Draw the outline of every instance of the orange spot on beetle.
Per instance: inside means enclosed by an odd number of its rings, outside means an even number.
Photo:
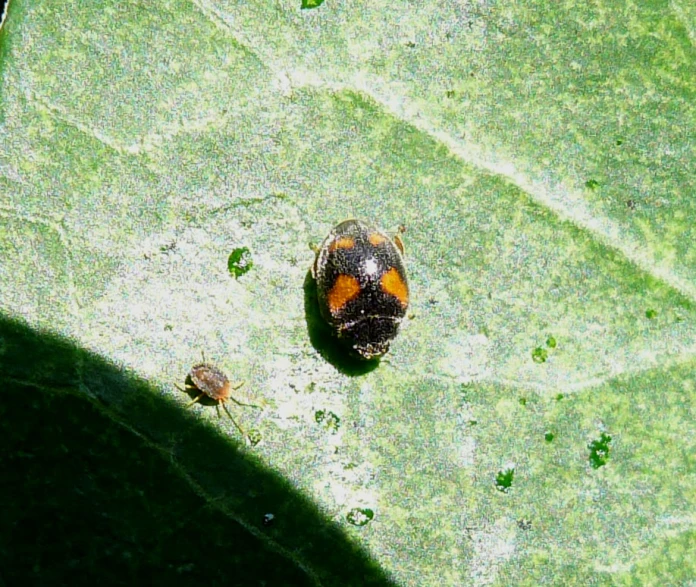
[[[368,239],[371,244],[376,247],[383,243],[387,240],[384,236],[378,233],[374,232],[369,235]]]
[[[388,294],[392,295],[398,299],[404,308],[408,307],[409,296],[408,287],[406,283],[399,273],[396,268],[393,267],[383,274],[381,278],[381,286],[383,291]]]
[[[353,239],[349,237],[340,237],[332,242],[329,247],[329,251],[332,252],[338,249],[350,249],[354,247],[355,243]]]
[[[358,280],[353,276],[344,274],[340,274],[337,278],[333,286],[327,295],[328,303],[331,313],[335,315],[338,312],[349,302],[357,297],[360,292],[360,286]]]

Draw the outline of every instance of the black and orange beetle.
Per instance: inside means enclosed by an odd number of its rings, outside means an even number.
[[[372,225],[354,219],[342,222],[332,229],[318,250],[312,272],[317,285],[318,302],[322,316],[335,331],[338,337],[347,342],[362,359],[372,359],[380,357],[388,351],[390,343],[396,336],[409,304],[409,292],[403,255],[403,246],[398,236],[393,240]]]

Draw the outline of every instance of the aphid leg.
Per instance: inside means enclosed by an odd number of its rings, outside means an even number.
[[[204,392],[201,392],[198,396],[186,405],[185,408],[189,408],[194,404],[200,400],[205,394]]]
[[[260,406],[255,404],[246,403],[242,402],[231,396],[228,399],[240,406],[249,407],[253,407],[259,409],[264,409]]]
[[[219,404],[217,405],[222,404],[223,408],[229,417],[242,435],[246,437],[247,435],[245,431],[243,429],[237,422],[231,414],[229,410],[227,408],[224,401],[217,403]]]
[[[264,409],[260,406],[256,405],[242,402],[231,396],[228,399],[232,401],[238,405],[248,407],[253,407],[259,409]],[[236,390],[242,387],[246,382],[242,381],[231,386],[231,390]]]
[[[192,390],[196,390],[197,389],[193,386],[186,384],[184,388],[176,383],[174,383],[174,386],[181,391],[185,393],[190,394]],[[200,396],[186,406],[187,408],[194,403],[200,399]]]

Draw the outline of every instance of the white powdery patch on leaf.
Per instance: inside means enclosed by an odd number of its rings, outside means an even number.
[[[444,344],[444,357],[437,363],[442,373],[449,375],[459,383],[468,383],[486,378],[491,371],[489,352],[490,345],[488,337],[484,334],[463,334],[451,338]]]
[[[496,581],[498,568],[511,559],[516,549],[516,527],[515,522],[507,518],[499,518],[492,525],[473,533],[474,555],[470,565],[469,584],[479,586],[491,585]]]

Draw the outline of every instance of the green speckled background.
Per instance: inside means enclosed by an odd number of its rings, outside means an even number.
[[[690,584],[696,579],[696,383],[693,372],[696,343],[696,11],[689,2],[567,2],[345,3],[328,0],[311,11],[294,2],[89,2],[12,0],[0,37],[0,390],[5,450],[0,528],[0,577],[10,584],[134,583],[154,575],[173,584],[455,585]],[[412,298],[411,314],[387,358],[375,369],[354,369],[318,331],[308,273],[315,244],[338,222],[352,216],[372,220],[390,233],[403,223]],[[202,352],[234,379],[246,381],[238,399],[264,404],[263,411],[231,407],[244,427],[260,431],[262,443],[251,448],[210,404],[183,410],[190,397],[177,389]],[[228,271],[229,254],[247,246],[254,267],[236,278]],[[356,508],[375,513],[366,526],[351,525]]]

